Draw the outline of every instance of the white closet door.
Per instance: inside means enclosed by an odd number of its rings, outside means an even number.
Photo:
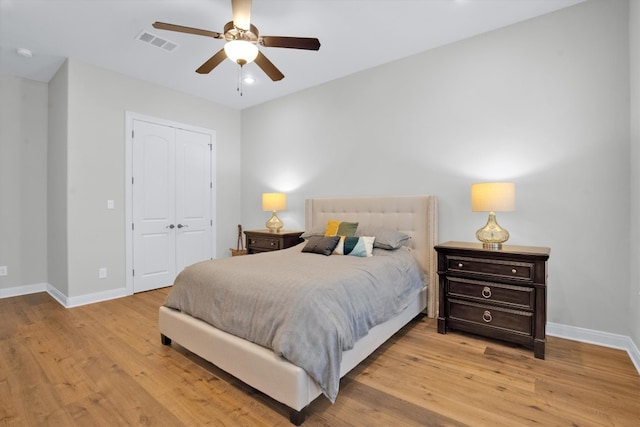
[[[133,246],[134,268],[134,292],[140,292],[170,285],[176,276],[175,211],[175,132],[173,128],[135,120],[134,125],[133,162]]]
[[[133,218],[133,292],[140,292],[171,285],[179,272],[186,266],[212,257],[213,233],[211,207],[212,187],[211,139],[210,135],[142,121],[134,120],[132,188]]]
[[[180,271],[185,267],[201,260],[210,259],[212,252],[212,233],[211,196],[212,192],[211,161],[211,143],[209,135],[185,130],[177,129],[176,134],[176,238],[177,270]]]

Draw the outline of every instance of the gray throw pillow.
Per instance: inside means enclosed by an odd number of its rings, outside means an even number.
[[[361,226],[357,229],[356,236],[374,236],[375,238],[374,247],[389,250],[397,249],[407,242],[410,238],[410,236],[404,233],[384,227],[365,226]]]
[[[304,252],[322,254],[327,256],[331,255],[340,240],[340,236],[320,237],[322,236],[311,236],[307,241],[307,242],[302,250]]]

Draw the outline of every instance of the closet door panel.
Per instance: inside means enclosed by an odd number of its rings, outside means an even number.
[[[176,218],[178,230],[176,234],[177,256],[177,268],[179,272],[185,267],[196,262],[211,258],[212,251],[211,196],[212,192],[211,161],[211,142],[210,135],[179,129],[176,132]]]
[[[134,125],[133,162],[133,221],[134,291],[139,292],[170,285],[176,276],[175,211],[175,163],[174,159],[175,133],[173,128],[135,120]]]

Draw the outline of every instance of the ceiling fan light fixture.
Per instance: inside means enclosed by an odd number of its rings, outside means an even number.
[[[226,43],[224,47],[224,51],[228,58],[242,66],[254,61],[258,54],[258,47],[253,43],[243,40],[233,40]]]

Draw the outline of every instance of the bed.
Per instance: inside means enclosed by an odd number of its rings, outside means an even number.
[[[305,201],[305,227],[307,231],[323,229],[329,220],[357,222],[359,228],[382,228],[399,231],[410,236],[406,244],[424,274],[426,285],[419,290],[398,313],[385,322],[375,325],[348,350],[341,353],[339,364],[339,378],[343,377],[389,338],[420,313],[425,313],[430,317],[435,317],[437,312],[438,292],[436,269],[436,255],[433,248],[437,243],[437,197],[428,196],[408,196],[310,199]],[[307,406],[326,390],[303,369],[265,347],[216,328],[204,321],[176,309],[163,306],[159,308],[159,325],[162,343],[169,346],[172,340],[251,386],[290,408],[290,422],[299,426],[304,420]],[[264,257],[254,258],[253,262],[266,259],[271,253],[237,258]],[[291,257],[297,256],[304,243],[292,248]]]

